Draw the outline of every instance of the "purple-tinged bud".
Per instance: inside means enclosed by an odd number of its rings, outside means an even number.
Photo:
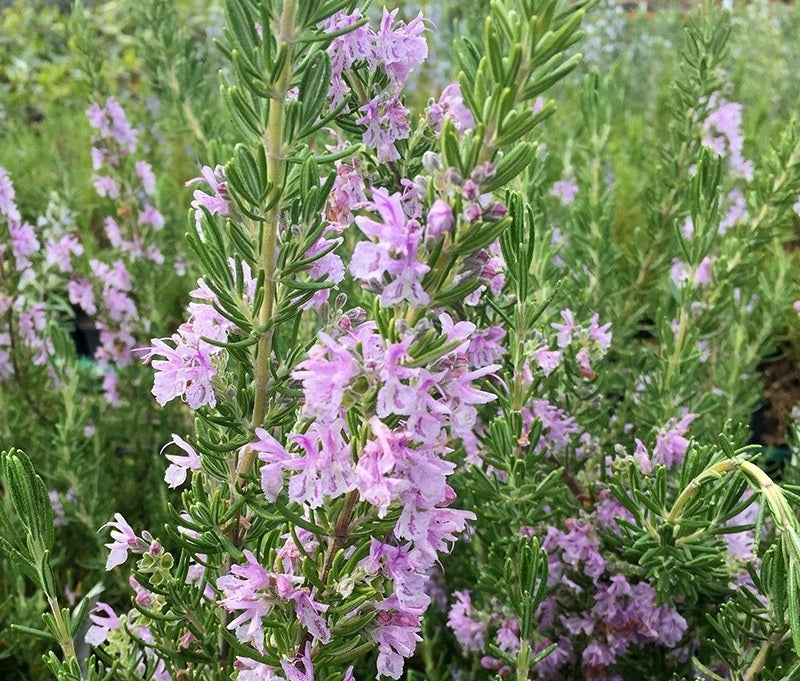
[[[346,312],[338,321],[339,328],[346,331],[362,323],[366,320],[366,311],[360,307],[356,307]]]
[[[466,219],[469,223],[473,223],[478,221],[482,216],[482,211],[478,203],[469,205],[464,214]]]
[[[447,185],[454,186],[461,186],[463,182],[463,178],[460,172],[454,167],[449,167],[445,172],[444,178]]]
[[[189,645],[197,641],[198,640],[191,632],[187,631],[179,640],[178,644],[180,648],[185,649],[189,647]]]
[[[145,590],[141,590],[136,592],[135,600],[136,604],[142,607],[150,607],[152,604],[152,599],[149,593]]]
[[[439,131],[443,122],[445,115],[444,108],[432,99],[430,99],[427,111],[427,119],[428,123],[435,131]]]
[[[483,218],[488,222],[495,222],[501,220],[506,216],[508,211],[506,206],[503,204],[498,202],[494,202],[487,207],[483,214]]]
[[[476,199],[478,195],[478,188],[475,182],[470,179],[464,182],[462,189],[462,196],[465,200],[472,201]]]
[[[432,151],[428,151],[423,154],[422,161],[423,166],[429,174],[433,175],[441,170],[442,165],[440,155]]]
[[[433,204],[427,216],[427,220],[428,234],[432,237],[437,239],[453,229],[454,225],[454,218],[452,209],[446,202],[441,199],[437,199]]]
[[[479,186],[483,184],[494,176],[496,172],[496,165],[490,162],[486,162],[475,167],[469,177]]]
[[[159,542],[154,540],[151,543],[148,550],[151,555],[156,556],[160,553],[162,548]]]

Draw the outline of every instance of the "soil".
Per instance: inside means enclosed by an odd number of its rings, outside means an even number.
[[[753,442],[770,447],[783,447],[786,443],[786,434],[790,412],[800,401],[800,365],[792,358],[787,357],[765,365],[761,369],[764,380],[762,399],[762,407],[754,414],[752,426],[753,434]]]

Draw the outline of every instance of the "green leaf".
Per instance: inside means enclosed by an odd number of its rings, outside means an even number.
[[[535,152],[535,146],[527,142],[521,142],[499,158],[496,162],[496,170],[495,175],[482,186],[482,190],[488,192],[492,192],[504,187],[510,183],[512,179],[516,177],[533,161]]]

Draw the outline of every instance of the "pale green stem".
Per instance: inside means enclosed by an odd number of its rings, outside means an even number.
[[[281,216],[281,200],[272,196],[273,204],[268,213],[263,227],[261,249],[261,266],[265,274],[265,289],[258,322],[262,333],[257,346],[255,370],[255,396],[252,423],[253,427],[261,427],[266,414],[269,389],[269,362],[272,349],[273,330],[271,326],[274,309],[277,235]],[[293,63],[292,47],[296,0],[285,0],[278,24],[278,32],[276,36],[277,50],[285,49],[288,53],[276,80],[272,84],[268,122],[263,141],[267,162],[267,179],[274,193],[282,193],[285,170],[283,135],[284,109],[288,87],[292,75]],[[240,459],[237,469],[237,478],[246,475],[252,466],[256,453],[248,448]]]

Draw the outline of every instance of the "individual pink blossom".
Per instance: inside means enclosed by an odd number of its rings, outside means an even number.
[[[378,653],[377,668],[378,674],[388,676],[394,679],[400,679],[402,675],[404,666],[404,659],[412,656],[418,642],[422,640],[419,634],[421,627],[420,619],[421,613],[407,610],[400,606],[395,594],[376,604],[375,608],[377,612],[376,627],[371,636],[378,644]]]
[[[119,618],[109,604],[98,602],[89,615],[89,619],[92,624],[86,632],[85,637],[86,643],[93,646],[98,646],[106,641],[110,632],[119,628],[121,623]]]
[[[152,168],[151,164],[144,160],[136,161],[135,167],[135,171],[141,182],[143,190],[147,196],[153,196],[155,192],[156,182],[156,178]]]
[[[227,183],[223,167],[219,165],[213,169],[208,166],[203,166],[201,170],[201,176],[187,181],[186,186],[203,182],[211,188],[212,195],[198,189],[194,191],[191,204],[195,211],[196,225],[199,229],[203,215],[203,207],[212,215],[229,216],[231,211],[228,200]]]
[[[471,591],[456,591],[452,594],[456,599],[449,611],[447,623],[464,651],[484,652],[485,648],[485,637],[487,626],[485,621],[479,618],[471,603]]]
[[[293,458],[279,442],[263,428],[255,428],[256,440],[243,448],[242,455],[247,447],[258,453],[258,457],[263,463],[261,470],[261,486],[266,499],[272,503],[276,500],[283,488],[283,472],[292,466]]]
[[[272,613],[275,603],[274,597],[270,597],[266,590],[272,583],[270,576],[249,550],[245,550],[244,554],[247,564],[232,566],[229,574],[221,576],[217,581],[217,588],[223,593],[219,603],[226,611],[235,613],[240,611],[237,616],[228,623],[227,628],[234,631],[240,642],[251,644],[260,652],[265,652],[262,618]]]
[[[29,267],[31,263],[30,256],[39,251],[41,247],[40,243],[34,232],[34,228],[29,223],[9,223],[8,229],[11,240],[12,251],[15,258],[17,271],[21,271]]]
[[[173,454],[167,454],[166,458],[171,462],[165,473],[165,480],[172,489],[181,486],[186,480],[189,471],[200,469],[200,459],[195,449],[187,442],[178,435],[172,434],[172,441],[163,447],[161,451],[162,454],[167,447],[173,444],[177,446],[185,452],[185,456]]]
[[[112,527],[111,536],[113,541],[104,545],[111,550],[104,568],[108,571],[124,563],[127,559],[129,550],[141,548],[143,541],[136,534],[121,514],[117,513],[114,515],[115,520],[105,524],[100,528]]]
[[[74,234],[65,234],[59,240],[49,239],[45,246],[45,260],[48,266],[56,266],[60,272],[65,273],[70,272],[72,268],[72,256],[82,255],[84,251],[83,246]]]
[[[596,343],[601,353],[606,354],[610,348],[612,338],[612,334],[610,330],[611,324],[610,322],[601,326],[599,322],[599,317],[598,313],[594,313],[591,319],[588,334],[589,338]]]
[[[542,435],[536,449],[540,450],[546,447],[551,447],[557,452],[563,452],[571,444],[573,437],[580,433],[580,428],[574,418],[570,416],[562,409],[544,399],[535,400],[527,407],[523,408],[523,422],[526,428],[532,427],[534,419],[539,419],[542,424]]]
[[[408,120],[408,111],[396,95],[388,96],[381,94],[375,97],[366,104],[358,109],[363,115],[355,122],[366,127],[363,137],[364,144],[375,149],[377,153],[377,159],[379,163],[389,163],[397,160],[401,157],[395,145],[398,140],[407,139],[410,133],[410,128]]]
[[[408,78],[410,72],[421,65],[427,57],[428,53],[427,43],[423,35],[426,29],[425,22],[421,13],[407,24],[402,21],[397,20],[397,9],[390,12],[384,7],[381,23],[376,38],[377,53],[390,80],[395,86],[402,86]]]
[[[553,186],[551,193],[560,201],[563,206],[568,206],[573,202],[579,191],[575,178],[569,177],[568,178],[557,181]]]
[[[212,384],[217,372],[211,357],[220,349],[202,341],[194,335],[191,325],[187,324],[169,339],[152,339],[152,345],[145,350],[142,359],[150,362],[156,372],[152,392],[159,404],[163,406],[170,400],[180,397],[184,399],[190,408],[197,409],[206,405],[214,407],[217,402]],[[167,344],[164,340],[170,340],[174,347]],[[164,359],[153,359],[160,357]]]
[[[351,225],[354,220],[352,211],[367,203],[365,182],[359,171],[361,160],[354,156],[351,166],[340,161],[336,166],[336,177],[328,200],[327,217],[330,221],[332,229],[340,231]]]
[[[165,223],[164,216],[155,208],[151,205],[148,204],[139,212],[137,220],[139,225],[148,225],[152,226],[154,230],[158,231],[162,229]]]
[[[475,121],[471,112],[464,103],[459,83],[451,83],[444,88],[438,101],[431,100],[428,105],[427,116],[428,122],[436,133],[440,132],[445,117],[450,118],[457,130],[462,132],[474,129]]]
[[[635,441],[636,447],[633,456],[633,460],[644,475],[648,475],[652,470],[652,463],[646,447],[640,439],[636,438]]]
[[[547,346],[543,346],[534,351],[533,356],[534,359],[543,372],[545,376],[549,376],[560,364],[562,359],[562,352],[557,350],[549,350]]]
[[[88,280],[82,278],[77,279],[72,279],[67,285],[67,290],[69,301],[83,310],[86,314],[91,315],[95,314],[97,310],[94,293],[91,285]]]
[[[292,378],[302,382],[304,391],[309,399],[305,400],[303,409],[307,414],[330,420],[339,416],[345,390],[359,370],[357,363],[351,351],[324,333],[319,333],[319,343],[310,350],[308,359],[300,363],[292,374]]]
[[[332,107],[338,107],[349,93],[350,89],[345,82],[344,73],[358,63],[363,61],[371,70],[377,67],[379,58],[376,43],[376,35],[369,25],[365,24],[344,33],[333,39],[327,50],[331,59],[332,81],[328,94]],[[341,30],[358,22],[363,18],[361,12],[357,10],[350,14],[341,11],[329,19],[325,29],[331,33]]]
[[[710,256],[706,256],[696,268],[694,276],[694,286],[705,286],[709,284],[711,280],[713,262]]]
[[[340,256],[333,251],[329,251],[315,260],[307,269],[308,276],[315,281],[324,281],[334,285],[341,282],[345,276],[345,266]],[[323,236],[304,254],[304,258],[311,258],[329,249],[335,244],[341,244],[342,238],[330,239]],[[301,305],[301,309],[318,308],[329,299],[331,288],[325,288],[315,292],[311,299]]]
[[[380,297],[382,306],[387,307],[404,300],[418,306],[428,305],[429,297],[422,287],[421,279],[430,268],[416,259],[421,239],[421,226],[415,221],[406,219],[399,194],[389,195],[385,189],[375,188],[373,192],[372,208],[377,211],[381,218],[380,222],[365,216],[360,216],[355,219],[357,225],[367,237],[376,241],[362,241],[356,244],[349,267],[353,276],[363,280],[381,282],[386,274],[392,280],[384,287]]]
[[[328,609],[327,605],[312,599],[307,589],[299,589],[291,597],[295,605],[295,610],[298,619],[313,638],[324,644],[330,642],[331,638],[331,632],[322,614]]]
[[[697,418],[697,414],[687,413],[680,420],[671,419],[657,436],[656,443],[653,449],[652,460],[655,465],[664,464],[668,469],[677,466],[682,462],[689,445],[689,441],[685,436],[691,423]]]
[[[20,222],[21,218],[15,202],[15,191],[9,173],[4,168],[0,167],[0,215],[5,216],[10,223]]]
[[[563,324],[554,323],[550,325],[558,331],[557,340],[557,344],[560,349],[568,346],[572,340],[573,335],[576,331],[576,327],[573,314],[569,309],[565,309],[560,313],[564,322]]]
[[[293,458],[287,466],[295,471],[289,482],[289,498],[293,501],[306,504],[311,508],[319,508],[326,499],[335,499],[356,487],[356,479],[350,447],[342,437],[343,422],[337,421],[330,423],[314,421],[305,433],[291,435],[290,439],[302,449],[300,455]]]
[[[118,182],[112,177],[93,174],[92,179],[97,193],[102,197],[107,197],[111,199],[117,199],[120,195],[120,188]]]

